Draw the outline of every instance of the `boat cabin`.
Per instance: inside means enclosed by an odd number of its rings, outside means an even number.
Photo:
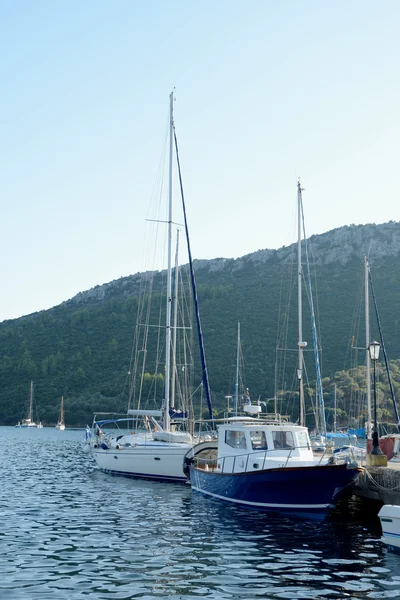
[[[265,424],[253,418],[248,421],[240,421],[227,423],[219,426],[218,447],[218,468],[223,471],[237,472],[267,468],[285,466],[289,462],[313,461],[312,447],[307,428],[291,424]]]

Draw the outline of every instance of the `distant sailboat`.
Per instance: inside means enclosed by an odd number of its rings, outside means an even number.
[[[27,427],[32,428],[41,428],[43,427],[41,423],[37,424],[33,421],[33,382],[32,380],[30,384],[29,407],[28,414],[26,419],[24,419],[16,425],[16,427],[27,428]]]
[[[62,431],[65,430],[64,416],[64,402],[63,397],[62,395],[61,400],[60,411],[59,418],[58,422],[55,427],[57,429]]]

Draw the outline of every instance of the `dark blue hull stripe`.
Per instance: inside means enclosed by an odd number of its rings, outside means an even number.
[[[383,535],[387,537],[393,537],[397,539],[400,539],[400,533],[389,532],[383,531]]]

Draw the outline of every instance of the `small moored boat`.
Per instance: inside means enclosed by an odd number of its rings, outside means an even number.
[[[392,548],[400,551],[400,505],[383,505],[378,514],[382,528],[382,536],[381,541],[385,543]]]
[[[207,496],[245,507],[281,513],[287,513],[308,517],[323,518],[351,486],[363,470],[349,455],[338,458],[333,455],[328,458],[324,455],[318,458],[314,456],[307,428],[286,422],[277,415],[272,420],[249,417],[234,417],[218,427],[218,450],[204,458],[199,454],[189,454],[186,460],[186,471],[189,472],[192,489]]]
[[[66,430],[65,429],[64,414],[64,402],[63,397],[62,395],[61,400],[60,409],[59,418],[57,423],[55,427],[59,430],[62,431]]]
[[[150,410],[130,410],[128,417],[120,418],[95,419],[93,424],[92,431],[88,433],[87,452],[91,452],[101,470],[118,475],[123,475],[141,478],[154,479],[184,483],[187,479],[182,470],[183,457],[193,445],[192,437],[184,432],[165,431],[156,419],[162,415],[162,411]],[[107,426],[112,426],[112,433],[107,433]]]
[[[33,419],[33,380],[30,384],[29,403],[29,408],[27,418],[20,421],[14,427],[23,428],[43,428],[42,422],[35,423]]]

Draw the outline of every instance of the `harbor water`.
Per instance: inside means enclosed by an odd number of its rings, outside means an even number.
[[[212,600],[241,599],[371,599],[400,598],[400,555],[388,550],[380,540],[381,531],[376,512],[367,511],[360,501],[345,503],[323,523],[267,515],[222,504],[194,494],[188,485],[168,484],[110,476],[99,471],[90,456],[82,452],[84,431],[0,427],[1,444],[0,499],[0,600],[37,599],[137,599]]]

